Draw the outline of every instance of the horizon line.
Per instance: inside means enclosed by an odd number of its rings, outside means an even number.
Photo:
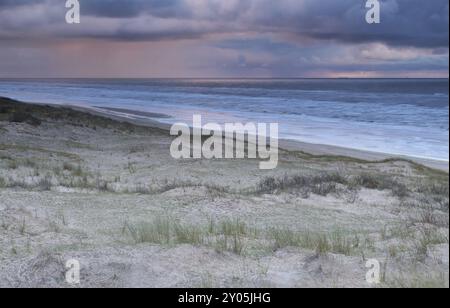
[[[93,79],[118,80],[123,79],[146,80],[390,80],[401,79],[418,80],[422,79],[437,80],[448,80],[450,77],[1,77],[0,75],[0,80],[19,80],[46,79],[50,80],[65,79],[86,79],[84,80]]]

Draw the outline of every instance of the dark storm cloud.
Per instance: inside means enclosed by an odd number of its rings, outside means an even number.
[[[181,0],[133,0],[129,1],[111,0],[98,0],[96,1],[82,1],[83,13],[89,16],[125,18],[136,18],[146,15],[162,18],[201,20],[216,21],[224,24],[225,30],[233,31],[237,28],[241,31],[263,32],[268,31],[289,33],[304,37],[308,37],[323,40],[335,40],[347,43],[383,42],[393,45],[424,47],[448,47],[448,24],[449,4],[448,0],[381,0],[382,23],[378,25],[368,25],[364,18],[366,10],[364,0],[305,0],[301,1],[283,0],[274,1],[268,0],[217,1],[213,0],[197,1]]]
[[[189,11],[183,9],[183,1],[173,0],[134,0],[130,1],[116,0],[100,0],[98,1],[84,1],[82,5],[82,14],[89,16],[125,18],[136,17],[145,14],[149,14],[154,16],[169,17],[181,17]]]
[[[65,0],[0,0],[0,76],[33,74],[55,76],[68,72],[69,76],[92,76],[124,75],[129,76],[220,76],[275,77],[367,76],[424,76],[448,76],[449,37],[448,30],[449,0],[381,0],[381,24],[366,24],[366,0],[81,0],[81,25],[68,25],[65,21]]]
[[[381,23],[378,25],[369,25],[356,17],[359,15],[358,10],[352,9],[342,12],[342,21],[335,20],[335,29],[331,26],[325,26],[317,31],[312,31],[305,34],[318,39],[332,39],[348,43],[383,42],[391,45],[398,46],[433,47],[448,47],[449,43],[449,36],[448,32],[449,20],[449,2],[446,0],[433,0],[429,1],[415,0],[387,0],[382,2],[381,9]],[[331,20],[333,17],[333,10],[328,14]],[[334,15],[335,19],[339,15]]]
[[[383,42],[390,45],[424,47],[448,47],[448,24],[449,4],[448,0],[381,0],[381,25],[368,25],[365,21],[365,0],[240,0],[126,0],[80,0],[82,16],[97,19],[100,26],[103,18],[112,18],[124,21],[120,24],[127,29],[117,27],[115,33],[95,28],[92,24],[78,32],[77,36],[95,37],[122,40],[144,40],[165,39],[194,38],[204,34],[244,32],[289,34],[299,38],[312,38],[318,40],[333,40],[345,43]],[[45,3],[49,8],[62,5],[63,0],[0,0],[0,11],[9,10],[10,14],[14,14],[14,7]],[[130,24],[137,23],[145,18],[167,19],[172,21],[170,28],[159,27],[157,33],[152,29],[153,25],[140,23],[140,27],[126,27]],[[51,33],[53,24],[46,24],[42,19],[42,28]],[[190,27],[185,23],[199,23],[208,22],[200,27]],[[13,20],[19,28],[22,19],[18,16]],[[58,34],[71,36],[71,31],[65,33],[58,29]],[[2,26],[2,20],[0,20],[0,30]]]
[[[25,5],[31,5],[45,2],[45,0],[0,0],[0,11],[2,8],[11,7],[15,7]]]

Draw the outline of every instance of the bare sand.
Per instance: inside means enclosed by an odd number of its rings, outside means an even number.
[[[114,114],[104,115],[104,111],[56,106],[31,105],[0,98],[0,287],[72,287],[65,282],[65,261],[76,258],[81,264],[81,287],[449,287],[449,209],[448,172],[438,164],[431,168],[408,159],[373,158],[369,154],[321,146],[301,144],[300,148],[283,146],[278,168],[270,171],[259,170],[257,160],[247,159],[225,160],[175,160],[168,154],[172,138],[164,127],[146,120],[124,119]],[[366,282],[366,261],[374,258],[381,263],[380,285]]]

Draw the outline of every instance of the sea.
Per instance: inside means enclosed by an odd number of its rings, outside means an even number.
[[[141,115],[120,109],[119,114],[126,117],[144,119],[170,124],[180,122],[192,125],[193,114],[201,114],[204,122],[227,123],[279,123],[279,138],[317,144],[331,145],[361,150],[445,161],[449,161],[449,79],[10,79],[0,79],[0,96],[37,103],[78,105],[93,108],[115,108],[146,112]]]

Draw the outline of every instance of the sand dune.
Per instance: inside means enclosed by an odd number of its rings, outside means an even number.
[[[63,107],[32,105],[0,99],[0,276],[0,287],[69,287],[65,280],[65,261],[76,258],[81,264],[81,287],[434,287],[448,287],[449,271],[449,212],[448,172],[444,164],[425,162],[428,166],[404,159],[389,159],[362,153],[355,158],[354,152],[310,145],[288,145],[281,151],[279,167],[271,171],[258,170],[258,161],[249,159],[223,160],[173,160],[169,154],[171,139],[164,127],[151,127],[136,119],[134,124],[115,116],[101,116],[99,112]],[[381,285],[371,285],[366,282],[367,259],[378,259],[382,266]]]

